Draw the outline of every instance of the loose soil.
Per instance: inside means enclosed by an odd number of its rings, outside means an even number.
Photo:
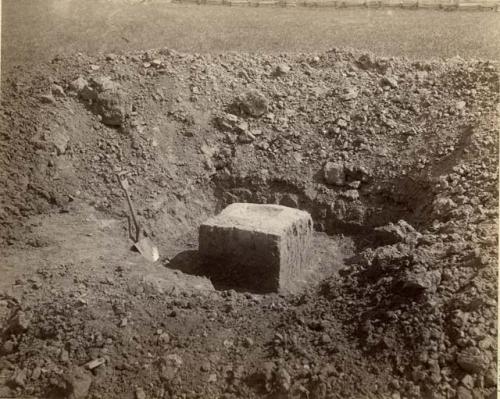
[[[324,53],[263,56],[245,54],[199,55],[161,49],[120,55],[58,57],[35,69],[21,68],[2,82],[1,176],[1,322],[0,397],[89,398],[480,398],[496,396],[498,139],[499,83],[497,64],[489,61],[408,61],[334,49]],[[263,295],[238,289],[238,276],[208,276],[197,254],[197,226],[232,202],[277,203],[310,211],[315,223],[315,254],[310,273],[290,292]],[[133,198],[148,235],[160,248],[161,260],[153,265],[130,250],[126,220],[127,208],[114,172],[128,172]]]

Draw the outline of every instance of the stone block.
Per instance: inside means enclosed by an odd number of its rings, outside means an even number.
[[[234,276],[235,286],[257,292],[273,292],[282,291],[293,285],[310,263],[313,226],[312,218],[307,212],[279,205],[240,203],[234,203],[225,208],[220,214],[204,222],[199,229],[199,253],[206,267],[212,272],[229,277]]]

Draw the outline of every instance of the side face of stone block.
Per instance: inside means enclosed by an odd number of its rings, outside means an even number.
[[[311,216],[298,219],[284,232],[286,233],[281,236],[280,249],[280,289],[284,290],[293,286],[297,278],[302,275],[309,266],[311,261],[312,247],[312,240],[313,226]]]
[[[219,274],[225,274],[229,280],[233,275],[235,285],[241,288],[262,292],[275,292],[286,288],[309,265],[312,231],[312,219],[308,213],[295,209],[277,205],[241,204],[232,204],[218,215],[208,220],[199,227],[199,252],[207,267]]]
[[[199,235],[199,252],[208,265],[218,276],[225,274],[228,280],[234,280],[236,285],[267,292],[276,291],[279,286],[280,254],[279,237],[255,231],[247,230],[240,228],[229,228],[205,224],[200,227]]]

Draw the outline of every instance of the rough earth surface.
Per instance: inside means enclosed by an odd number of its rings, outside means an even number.
[[[456,58],[440,62],[412,62],[338,50],[323,53],[271,56],[240,54],[196,55],[161,49],[122,55],[60,57],[36,68],[18,68],[2,81],[1,175],[0,397],[77,398],[491,398],[496,397],[498,174],[499,75],[497,63]],[[239,292],[231,288],[232,276],[207,276],[197,255],[197,226],[232,202],[276,203],[309,211],[315,221],[315,256],[309,282],[286,295]],[[135,205],[149,237],[160,247],[161,260],[152,265],[130,250],[126,221],[127,209],[114,172],[127,172]]]

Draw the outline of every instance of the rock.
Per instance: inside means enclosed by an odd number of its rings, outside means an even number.
[[[352,201],[358,200],[359,198],[359,191],[354,189],[350,190],[347,190],[340,193],[339,194],[339,195]]]
[[[135,399],[146,399],[146,395],[144,389],[140,387],[137,387],[135,391]]]
[[[397,224],[390,223],[386,226],[378,227],[374,229],[376,240],[382,245],[390,245],[395,244],[402,241],[407,241],[409,236],[416,238],[418,234],[415,229],[404,220],[400,220]]]
[[[241,122],[235,126],[236,131],[241,134],[242,133],[244,133],[248,131],[249,126],[248,122],[244,121]]]
[[[51,87],[51,91],[54,96],[64,97],[65,95],[64,89],[59,85],[55,84],[54,83]]]
[[[354,99],[358,97],[358,90],[355,88],[351,87],[346,89],[345,89],[343,94],[341,96],[342,100],[347,101],[353,100]]]
[[[229,123],[232,124],[236,124],[238,121],[239,120],[237,116],[233,114],[227,113],[224,115],[224,119]]]
[[[19,309],[11,318],[8,322],[6,328],[5,333],[12,334],[16,335],[25,332],[29,328],[30,324],[30,319],[28,314],[20,310]]]
[[[7,324],[7,322],[11,316],[11,312],[9,308],[8,302],[4,300],[0,300],[0,331],[2,331]]]
[[[486,255],[482,253],[481,249],[476,247],[473,251],[471,251],[468,255],[464,257],[464,265],[477,269],[479,269],[487,266],[488,264],[488,259]]]
[[[155,275],[147,274],[142,277],[141,282],[144,288],[144,291],[149,294],[152,293],[158,295],[162,295],[168,293],[175,291],[174,290],[175,283],[167,279],[164,279]]]
[[[151,62],[151,64],[153,67],[158,68],[162,66],[162,62],[161,59],[153,59]]]
[[[161,366],[160,375],[161,379],[165,381],[170,381],[174,379],[178,371],[178,368],[169,364],[162,364]]]
[[[442,379],[441,374],[441,369],[438,362],[434,360],[430,360],[432,361],[428,361],[429,367],[429,377],[431,381],[435,384],[439,384],[440,383]]]
[[[49,104],[54,104],[57,102],[52,94],[43,94],[45,95],[40,95],[39,98],[42,103]]]
[[[457,362],[460,367],[466,371],[474,374],[478,374],[482,372],[486,369],[488,362],[481,350],[475,347],[470,347],[461,351],[457,356]]]
[[[180,367],[183,365],[183,361],[181,356],[177,354],[170,354],[165,357],[165,358],[167,361],[168,362],[176,367]]]
[[[220,116],[216,118],[216,122],[219,128],[223,130],[227,130],[231,131],[236,124],[237,126],[237,124],[239,120],[237,116],[232,114],[227,113],[222,116]]]
[[[83,90],[88,86],[88,82],[84,78],[80,76],[69,84],[70,89],[78,93]]]
[[[323,334],[321,338],[321,343],[323,344],[327,344],[331,343],[331,339],[329,335],[327,334]]]
[[[206,361],[202,363],[200,369],[205,372],[206,372],[210,371],[211,367],[211,363],[208,361]]]
[[[418,266],[413,269],[406,272],[404,277],[398,281],[400,294],[404,296],[411,297],[418,296],[426,292],[433,293],[435,292],[440,282],[441,278],[440,272],[436,270],[432,271],[427,271],[424,267]]]
[[[341,128],[344,128],[348,126],[348,122],[344,119],[342,118],[338,118],[336,122],[336,125]]]
[[[376,64],[374,58],[369,54],[363,54],[358,58],[357,63],[362,69],[367,70],[373,68]]]
[[[34,380],[38,380],[40,378],[42,370],[41,369],[39,366],[36,366],[33,371],[31,375],[31,379]]]
[[[290,390],[291,386],[291,377],[289,373],[284,368],[280,367],[276,372],[275,374],[276,382],[278,386],[282,391],[287,392]]]
[[[474,399],[471,393],[468,389],[463,386],[459,386],[457,390],[457,399]]]
[[[84,399],[87,397],[90,386],[92,382],[92,378],[91,374],[81,367],[76,367],[74,366],[68,370],[69,371],[62,376],[66,384],[66,390],[68,399]]]
[[[78,90],[78,94],[82,99],[96,101],[98,111],[103,108],[113,100],[110,99],[114,98],[116,103],[118,99],[123,100],[125,97],[121,89],[121,85],[113,81],[109,76],[98,76],[90,79],[90,83],[81,78],[78,79],[71,84],[74,88]],[[102,118],[108,117],[106,114]],[[106,123],[111,125],[114,123]]]
[[[115,91],[121,89],[121,85],[118,83],[114,81],[108,76],[97,76],[99,77],[94,77],[90,79],[90,83],[91,85],[98,93],[106,91]]]
[[[102,118],[102,122],[107,125],[116,126],[122,125],[124,122],[129,110],[129,106],[125,95],[122,91],[116,90],[118,91],[105,91],[98,94],[96,102],[96,111]]]
[[[86,101],[92,100],[92,101],[96,99],[98,94],[98,92],[88,84],[86,84],[83,88],[78,91],[78,96],[82,99]]]
[[[346,165],[345,163],[346,176],[347,180],[354,182],[366,182],[370,180],[371,175],[367,168],[361,165],[357,164],[347,163]]]
[[[15,350],[16,346],[15,342],[11,340],[8,340],[3,343],[1,353],[3,355],[7,355],[13,353]]]
[[[447,217],[456,207],[457,206],[453,200],[449,198],[443,197],[437,197],[433,202],[433,209],[436,216]]]
[[[217,374],[213,373],[208,376],[207,381],[209,383],[213,383],[217,382]]]
[[[386,76],[381,79],[381,85],[384,86],[388,86],[392,88],[396,88],[398,87],[398,83],[396,79],[394,77]]]
[[[166,381],[170,381],[174,379],[183,363],[182,359],[179,355],[175,354],[170,354],[163,357],[161,365],[161,378]]]
[[[8,382],[8,386],[15,388],[19,387],[21,388],[25,388],[26,382],[27,377],[26,372],[24,369],[17,369],[13,374]]]
[[[255,117],[261,116],[267,112],[268,108],[268,102],[266,98],[262,93],[254,89],[252,89],[240,95],[236,100],[235,104],[239,109],[243,113]]]
[[[271,390],[272,386],[275,364],[272,362],[267,361],[263,364],[261,368],[262,376],[265,383],[266,389],[269,392]]]
[[[62,127],[57,126],[50,130],[46,135],[46,141],[52,143],[56,150],[58,155],[61,155],[65,153],[67,149],[69,141],[69,138]]]
[[[277,66],[275,70],[275,75],[278,76],[282,76],[288,74],[291,70],[290,66],[286,64],[283,63],[278,65]]]
[[[352,201],[346,202],[347,200],[343,198],[338,198],[330,204],[330,208],[329,210],[331,218],[331,222],[347,222],[353,224],[360,225],[365,222],[366,214],[366,207],[362,204],[356,201]]]
[[[325,181],[329,184],[336,185],[340,186],[345,184],[346,175],[344,165],[343,163],[335,162],[327,162],[324,167],[324,175]]]
[[[200,94],[200,89],[196,86],[192,86],[191,88],[191,92],[195,95]]]
[[[474,377],[468,374],[464,376],[461,381],[464,386],[468,389],[473,389],[474,385]]]
[[[252,142],[255,140],[255,136],[253,134],[248,131],[245,131],[238,136],[238,140],[240,143],[247,144]]]
[[[88,369],[88,370],[92,370],[104,364],[105,362],[105,358],[101,357],[96,359],[95,359],[85,364],[84,367]]]
[[[67,350],[63,349],[61,352],[60,357],[61,362],[63,362],[64,363],[69,361],[69,352]]]
[[[171,339],[169,334],[166,332],[164,332],[159,335],[159,341],[164,344],[168,344],[169,343]]]
[[[494,339],[490,336],[488,336],[479,341],[478,346],[481,349],[486,350],[490,348],[490,347],[494,347],[495,341],[494,343]]]
[[[246,337],[243,342],[244,346],[248,348],[253,346],[254,344],[254,342],[252,338],[248,337]]]
[[[485,386],[488,387],[493,387],[497,385],[497,374],[495,369],[494,368],[490,368],[485,374],[484,378]]]
[[[464,101],[459,101],[457,102],[456,102],[455,106],[457,110],[461,110],[465,108],[466,106],[466,102]]]

